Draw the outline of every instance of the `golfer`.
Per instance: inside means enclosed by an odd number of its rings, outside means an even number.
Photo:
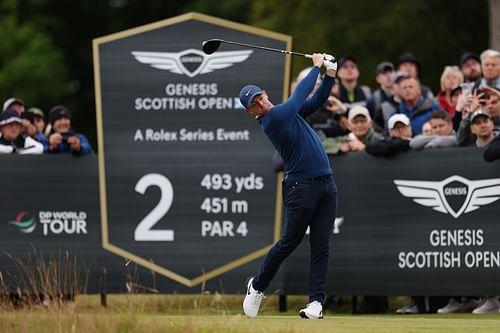
[[[247,112],[255,116],[263,130],[282,158],[285,164],[285,176],[283,180],[283,200],[285,207],[285,220],[280,240],[268,252],[258,273],[248,280],[247,292],[243,305],[244,312],[249,317],[257,316],[264,292],[277,272],[281,264],[301,242],[309,226],[310,228],[310,246],[311,250],[308,294],[309,300],[307,307],[299,311],[302,318],[318,319],[322,318],[322,305],[325,295],[329,254],[329,245],[336,214],[337,192],[328,158],[316,133],[304,119],[325,104],[330,93],[336,73],[337,63],[323,59],[333,59],[331,55],[315,53],[312,57],[313,67],[306,77],[299,83],[291,97],[285,103],[273,105],[264,90],[254,85],[247,85],[241,91],[239,97]],[[326,67],[326,74],[318,90],[309,99],[308,97],[316,83],[322,65]]]

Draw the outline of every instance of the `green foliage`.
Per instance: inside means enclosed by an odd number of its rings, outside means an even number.
[[[488,47],[488,21],[487,4],[485,0],[476,1],[456,0],[414,0],[410,1],[392,0],[346,1],[318,0],[314,1],[300,0],[281,2],[271,2],[264,0],[255,0],[249,24],[294,36],[294,50],[307,52],[327,52],[339,57],[350,54],[356,57],[360,66],[362,82],[375,86],[374,77],[374,69],[377,63],[385,60],[395,62],[400,54],[407,52],[413,52],[422,64],[421,80],[435,89],[439,88],[439,78],[444,66],[456,64],[462,52],[467,50],[480,52]],[[310,65],[310,60],[294,58],[293,74],[297,74],[302,68]]]
[[[0,73],[0,97],[2,101],[9,97],[15,96],[21,98],[30,106],[46,106],[52,101],[68,93],[68,86],[66,78],[66,68],[64,59],[60,50],[54,46],[50,36],[35,22],[27,21],[21,22],[17,13],[17,5],[16,1],[3,2],[2,14],[0,14],[0,29],[2,37],[0,41],[0,65],[2,69]]]

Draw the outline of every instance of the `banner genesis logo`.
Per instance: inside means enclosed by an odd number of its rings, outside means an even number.
[[[455,218],[478,209],[482,206],[488,205],[500,199],[500,178],[477,180],[470,180],[457,175],[454,175],[441,181],[394,180],[394,183],[401,194],[406,197],[413,199],[414,202],[423,206],[429,207],[441,213],[449,214]]]
[[[21,212],[16,215],[15,221],[9,221],[8,224],[13,225],[18,228],[21,232],[26,233],[30,233],[34,231],[36,227],[36,220],[33,216],[29,215],[25,212]]]
[[[191,78],[201,74],[209,73],[213,71],[230,67],[237,63],[247,60],[253,51],[249,50],[231,51],[217,52],[210,55],[205,55],[202,51],[194,49],[189,49],[179,52],[154,52],[132,51],[131,53],[138,62],[149,65],[154,68],[162,70],[166,70],[179,75],[186,75]]]

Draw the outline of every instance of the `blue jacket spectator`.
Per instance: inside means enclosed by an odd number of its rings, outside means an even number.
[[[48,153],[71,153],[75,155],[85,155],[94,153],[87,138],[82,134],[75,132],[71,126],[71,116],[67,108],[61,105],[59,105],[52,108],[49,113],[49,121],[52,127],[51,132],[48,137],[49,144],[48,149]]]

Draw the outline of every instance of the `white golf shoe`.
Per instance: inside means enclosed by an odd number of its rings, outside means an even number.
[[[300,310],[299,314],[302,318],[313,319],[323,319],[322,306],[321,302],[316,301],[312,301],[314,302],[309,303],[306,308]]]
[[[484,303],[480,306],[473,310],[472,313],[477,314],[483,314],[487,313],[498,312],[500,308],[500,302],[499,302],[497,297],[488,297]]]
[[[247,292],[243,304],[243,309],[246,316],[252,318],[257,316],[260,306],[262,300],[264,296],[263,292],[254,289],[252,284],[253,280],[253,277],[249,279],[247,286]]]

